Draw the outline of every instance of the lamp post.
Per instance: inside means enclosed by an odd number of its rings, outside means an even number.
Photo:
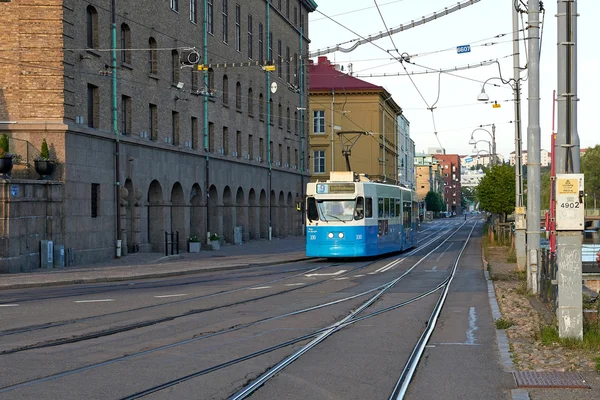
[[[483,131],[489,134],[491,138],[491,143],[490,152],[492,159],[491,163],[493,167],[494,166],[496,162],[495,163],[496,153],[495,130],[495,124],[491,124],[492,130],[492,132],[490,132],[486,129],[484,129],[482,125],[474,130],[473,130],[471,134],[471,138],[469,144],[476,144],[474,137],[474,133],[479,130]],[[484,92],[481,93],[485,94]]]

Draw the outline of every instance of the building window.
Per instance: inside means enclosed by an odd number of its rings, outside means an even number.
[[[242,98],[241,87],[241,83],[238,81],[236,84],[236,109],[240,111],[242,110]]]
[[[290,146],[287,146],[287,154],[286,161],[288,165],[288,167],[291,161],[291,151]]]
[[[236,20],[235,33],[236,49],[237,51],[241,51],[241,13],[240,6],[236,4]]]
[[[291,132],[291,124],[290,113],[290,109],[288,106],[286,115],[287,127],[287,131],[290,132]]]
[[[297,135],[298,135],[298,128],[299,124],[298,113],[296,110],[294,113],[294,134]]]
[[[179,145],[180,141],[180,128],[179,113],[174,111],[172,113],[172,144],[175,145]]]
[[[87,47],[93,49],[98,48],[98,14],[95,8],[91,6],[88,6],[86,12],[87,37]]]
[[[198,90],[198,73],[196,69],[192,67],[191,72],[191,89],[193,92],[197,92]]]
[[[199,135],[198,128],[198,118],[194,117],[191,117],[191,145],[192,149],[198,149],[199,138],[198,133]]]
[[[179,74],[180,70],[179,61],[179,56],[177,50],[172,50],[171,58],[172,58],[171,62],[172,66],[171,76],[172,82],[176,84],[177,83],[179,82]]]
[[[261,159],[261,163],[264,159],[265,161],[265,149],[264,140],[263,138],[259,138],[259,155]]]
[[[283,146],[284,145],[280,144],[278,146],[278,155],[280,164],[283,164]]]
[[[251,134],[249,134],[248,141],[248,154],[250,159],[254,159],[254,142],[253,135]]]
[[[278,107],[278,124],[279,128],[282,128],[283,126],[283,119],[282,110],[282,106],[279,102]]]
[[[149,112],[148,117],[149,115],[148,126],[150,139],[153,141],[157,141],[158,139],[158,128],[157,123],[158,125],[157,119],[158,115],[157,110],[157,105],[153,104],[149,104]]]
[[[277,63],[278,77],[281,78],[282,76],[282,44],[281,40],[278,40],[278,48]]]
[[[190,0],[190,22],[194,23],[195,25],[197,22],[197,0]]]
[[[286,0],[286,17],[288,21],[290,18],[290,0]]]
[[[213,0],[207,0],[207,32],[210,34],[214,34],[213,17]]]
[[[208,89],[212,91],[213,89],[214,91],[214,70],[211,68],[209,68],[208,73]]]
[[[100,194],[100,184],[96,183],[92,183],[91,186],[91,217],[93,218],[97,218],[99,214]]]
[[[281,11],[282,9],[282,0],[278,0],[278,10]]]
[[[286,46],[286,79],[288,83],[291,83],[290,76],[290,50],[289,46]]]
[[[170,0],[170,7],[173,11],[178,12],[179,10],[178,4],[179,0]]]
[[[253,54],[252,50],[253,46],[253,28],[252,15],[248,15],[248,39],[247,37],[248,44],[247,42],[248,48],[248,59],[252,59]]]
[[[264,63],[264,55],[263,36],[263,26],[260,22],[259,24],[259,28],[258,47],[259,55],[258,60],[259,62]]]
[[[260,121],[264,121],[265,110],[264,109],[265,106],[264,97],[262,93],[260,93],[259,96],[259,119]]]
[[[127,64],[131,64],[131,33],[130,29],[127,24],[121,24],[121,62]]]
[[[96,129],[100,128],[99,127],[99,91],[98,87],[90,84],[88,84],[87,91],[87,107],[88,127]]]
[[[298,23],[297,25],[298,19],[298,11],[297,7],[294,7],[294,26],[296,26],[297,27]]]
[[[214,142],[215,141],[214,134],[214,123],[210,122],[209,121],[208,132],[208,152],[214,152]]]
[[[273,59],[273,47],[272,49],[273,43],[273,37],[272,32],[269,32],[267,42],[268,40],[267,47],[267,56],[268,62],[269,64],[273,64],[274,60]]]
[[[325,133],[325,111],[323,110],[315,110],[317,111],[313,111],[313,133]]]
[[[127,135],[131,134],[131,97],[123,95],[121,101],[121,132],[123,135]]]
[[[249,88],[248,91],[248,112],[249,116],[253,116],[253,92],[251,88]]]
[[[222,145],[222,154],[227,155],[229,150],[229,136],[228,127],[223,126]]]
[[[321,174],[325,173],[325,151],[323,150],[317,150],[313,151],[313,173],[316,174]]]
[[[222,39],[224,43],[228,43],[228,4],[227,0],[222,0]]]
[[[273,125],[273,115],[274,111],[273,104],[273,100],[271,97],[269,100],[268,119],[268,121],[270,125]]]
[[[241,131],[236,131],[236,136],[235,151],[236,153],[238,158],[242,157],[241,156],[242,144],[242,136]]]
[[[227,75],[224,75],[223,78],[223,103],[224,105],[228,105],[228,79]]]
[[[149,46],[148,53],[148,72],[152,74],[157,74],[158,64],[157,55],[158,57],[157,43],[155,39],[151,37],[148,42]]]

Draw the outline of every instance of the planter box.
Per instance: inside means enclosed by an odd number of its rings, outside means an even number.
[[[210,243],[212,247],[213,250],[219,250],[220,248],[220,243],[217,239],[216,241],[210,241]]]
[[[199,253],[200,251],[200,243],[198,242],[189,242],[188,244],[190,253]]]

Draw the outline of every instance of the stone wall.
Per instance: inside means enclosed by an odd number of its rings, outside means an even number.
[[[64,187],[63,183],[53,181],[21,180],[0,180],[0,273],[10,273],[27,272],[40,268],[40,240],[51,240],[56,244],[64,244],[63,224],[64,222],[63,207]]]

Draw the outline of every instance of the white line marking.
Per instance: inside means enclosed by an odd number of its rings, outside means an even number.
[[[76,303],[86,303],[103,302],[112,302],[115,300],[113,299],[98,299],[96,300],[85,300],[73,301]]]
[[[305,283],[293,283],[289,284],[285,284],[285,286],[298,286],[305,285]]]
[[[354,278],[362,277],[366,276],[363,274],[358,274],[360,275],[355,275]]]
[[[19,306],[19,304],[0,304],[0,307],[15,307]]]
[[[431,270],[425,270],[425,272],[437,272],[436,269],[437,271],[437,266],[433,266]]]
[[[377,272],[369,272],[368,275],[372,275],[377,274]]]
[[[320,273],[308,274],[304,275],[307,277],[320,276],[334,276],[339,275],[347,271],[345,270],[340,270],[334,273]]]
[[[475,307],[471,307],[469,313],[469,328],[466,333],[467,339],[468,340],[464,343],[471,345],[475,343],[475,339],[474,332],[478,330],[478,327],[476,326],[477,318],[475,310]]]
[[[268,289],[272,287],[270,286],[263,286],[259,287],[255,287],[249,288],[252,290],[257,290]]]
[[[346,280],[350,278],[347,277],[343,277],[339,278],[335,278],[334,280],[338,281],[342,280]]]
[[[173,294],[169,295],[165,295],[153,296],[156,298],[163,298],[178,297],[187,296],[187,294]]]
[[[450,243],[448,247],[440,254],[436,260],[437,261],[441,260],[440,259],[453,244],[454,243]]]

